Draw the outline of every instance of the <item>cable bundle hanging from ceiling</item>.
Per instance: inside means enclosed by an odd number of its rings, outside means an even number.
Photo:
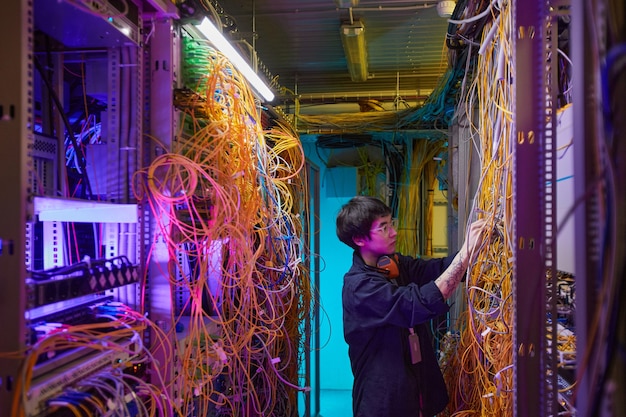
[[[398,199],[397,206],[397,216],[400,222],[398,226],[397,250],[402,253],[411,253],[415,256],[427,255],[432,257],[432,253],[427,253],[425,242],[432,237],[432,224],[431,217],[426,213],[422,213],[422,207],[428,212],[433,210],[434,201],[423,194],[422,183],[426,181],[426,188],[431,189],[434,185],[434,177],[433,173],[437,163],[433,158],[441,152],[445,145],[443,140],[436,141],[424,140],[412,140],[406,142],[405,160],[401,183],[396,185]],[[421,237],[418,231],[424,231]]]

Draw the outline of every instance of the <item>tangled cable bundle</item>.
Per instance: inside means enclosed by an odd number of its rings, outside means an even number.
[[[175,383],[180,396],[175,403],[181,415],[288,416],[297,413],[296,393],[309,388],[299,386],[298,368],[303,348],[299,326],[309,315],[310,291],[308,276],[301,263],[303,250],[301,213],[305,213],[307,192],[302,169],[306,161],[300,141],[288,126],[278,124],[264,131],[260,119],[260,111],[244,79],[221,54],[200,41],[184,38],[183,76],[187,89],[176,92],[176,105],[183,115],[178,141],[173,144],[171,153],[163,154],[136,176],[136,194],[148,201],[166,240],[170,255],[170,280],[174,292],[189,294],[186,302],[178,308],[173,325],[187,316],[187,336],[178,348],[181,371]]]
[[[321,115],[297,115],[297,121],[300,128],[312,133],[321,132],[327,132],[360,133],[366,131],[389,131],[407,129],[428,129],[443,130],[448,128],[453,115],[456,98],[459,88],[459,80],[464,73],[462,66],[446,70],[440,79],[437,86],[424,103],[418,107],[412,107],[395,111],[371,112]]]
[[[498,16],[483,36],[482,54],[478,58],[475,77],[461,103],[467,107],[466,112],[470,121],[480,118],[480,123],[471,126],[472,141],[480,158],[481,175],[473,211],[490,222],[492,233],[490,242],[479,250],[470,271],[465,290],[467,309],[461,316],[457,326],[459,333],[448,335],[443,345],[447,346],[442,354],[441,362],[451,395],[451,400],[445,415],[459,416],[508,416],[513,415],[513,289],[512,210],[513,94],[508,82],[511,76],[511,61],[506,51],[511,51],[511,8],[505,5]],[[478,112],[474,118],[473,108]]]

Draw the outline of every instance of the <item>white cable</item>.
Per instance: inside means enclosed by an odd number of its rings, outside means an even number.
[[[493,0],[490,4],[488,8],[487,8],[482,12],[481,13],[469,18],[461,20],[458,20],[448,19],[448,22],[454,24],[461,25],[466,23],[470,23],[481,19],[482,18],[486,16],[490,13],[493,6],[497,1],[498,0]]]
[[[490,45],[495,34],[496,33],[499,26],[499,22],[501,14],[500,13],[494,22],[493,22],[492,26],[487,34],[484,39],[483,42],[480,47],[478,53],[479,55],[483,55],[485,52],[486,48]]]

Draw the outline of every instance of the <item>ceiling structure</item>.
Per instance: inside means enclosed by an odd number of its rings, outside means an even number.
[[[341,0],[224,0],[214,6],[226,33],[246,52],[257,55],[259,72],[265,75],[277,94],[274,105],[285,103],[298,97],[302,113],[346,112],[359,111],[358,101],[370,100],[389,109],[397,109],[400,101],[406,106],[420,104],[436,87],[448,65],[445,39],[448,26],[447,18],[440,16],[436,1],[376,0],[345,1]],[[367,79],[363,81],[351,81],[341,37],[342,25],[352,25],[360,22],[364,27],[367,56]],[[453,8],[455,2],[442,2]]]

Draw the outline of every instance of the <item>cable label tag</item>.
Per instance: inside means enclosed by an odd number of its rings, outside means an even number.
[[[415,364],[421,362],[422,356],[421,358],[421,353],[419,339],[418,335],[414,333],[410,333],[412,334],[409,334],[409,344],[412,363]]]

